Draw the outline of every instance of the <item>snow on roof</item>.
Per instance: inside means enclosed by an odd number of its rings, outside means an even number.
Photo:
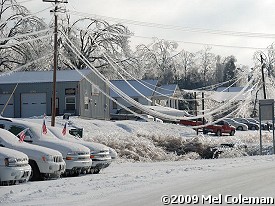
[[[158,81],[156,80],[142,80],[138,81],[134,80],[126,80],[128,81],[120,80],[112,80],[111,83],[113,84],[127,95],[130,97],[137,97],[141,96],[137,91],[139,91],[141,93],[145,96],[153,96],[153,94],[154,92]],[[110,92],[110,96],[114,98],[120,97],[120,95],[119,95],[111,89]],[[132,86],[137,90],[136,92],[131,86]],[[127,84],[127,82],[128,82],[130,85]]]
[[[158,112],[169,115],[173,115],[178,117],[191,116],[189,113],[184,110],[180,110],[168,107],[158,106],[151,106],[143,105],[146,107]]]
[[[220,92],[239,92],[244,88],[242,87],[228,87],[230,88],[226,87],[220,87],[215,91]],[[245,91],[247,91],[251,88],[249,86]]]
[[[219,102],[227,101],[234,98],[236,102],[237,101],[244,100],[251,94],[249,93],[244,93],[240,95],[237,98],[236,96],[240,93],[236,92],[215,92],[211,95],[212,99],[213,99]]]
[[[0,84],[24,83],[33,83],[52,82],[53,80],[53,71],[26,71],[24,72],[14,72],[9,75],[4,75],[0,76]],[[79,81],[83,79],[83,78],[77,71],[73,70],[59,70],[57,71],[56,80],[58,82],[62,82]],[[92,70],[80,70],[81,73],[86,76],[87,75],[92,72],[90,71]]]
[[[178,86],[176,85],[178,84],[170,84],[166,85],[163,85],[159,87],[156,88],[156,92],[155,92],[154,96],[173,96],[175,93]]]

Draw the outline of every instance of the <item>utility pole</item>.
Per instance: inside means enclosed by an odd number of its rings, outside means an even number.
[[[53,66],[54,64],[53,73],[53,82],[52,101],[51,123],[51,126],[55,126],[56,107],[56,73],[58,66],[58,47],[57,43],[58,33],[58,18],[57,14],[59,7],[58,8],[58,3],[68,3],[67,1],[49,0],[43,0],[43,2],[48,2],[55,3],[55,7],[53,11],[52,9],[51,12],[54,12],[54,53]]]
[[[265,81],[264,74],[264,70],[265,64],[264,66],[262,54],[260,55],[261,61],[261,69],[262,75],[263,87],[264,99],[266,99],[266,92]]]

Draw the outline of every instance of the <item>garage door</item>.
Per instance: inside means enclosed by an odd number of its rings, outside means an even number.
[[[12,95],[11,98],[7,106],[6,107],[2,116],[5,117],[14,117],[14,99]],[[1,113],[6,104],[9,99],[11,94],[0,94],[0,113]]]
[[[44,114],[45,112],[46,114],[46,93],[24,93],[22,94],[21,95],[21,117],[26,117],[39,116]]]

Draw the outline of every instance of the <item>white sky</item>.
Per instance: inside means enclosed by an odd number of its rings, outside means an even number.
[[[240,32],[246,32],[270,34],[274,34],[274,38],[265,38],[241,36],[218,35],[170,29],[164,29],[127,24],[130,30],[137,36],[147,37],[146,38],[132,37],[131,41],[133,44],[150,43],[153,36],[162,39],[173,40],[178,41],[179,45],[178,50],[184,49],[188,51],[198,51],[204,48],[204,45],[194,45],[182,42],[190,42],[208,44],[214,44],[241,47],[252,47],[256,49],[231,48],[212,46],[212,52],[224,56],[234,55],[238,60],[237,64],[253,66],[252,57],[257,48],[265,48],[274,42],[275,36],[275,11],[275,6],[274,1],[270,0],[188,0],[140,0],[136,1],[130,0],[68,0],[67,8],[71,11],[75,10],[89,14],[105,16],[130,20],[174,26],[194,28]],[[49,6],[51,4],[35,0],[31,0],[22,4],[34,12],[38,11]],[[39,15],[49,16],[49,12],[45,11]]]

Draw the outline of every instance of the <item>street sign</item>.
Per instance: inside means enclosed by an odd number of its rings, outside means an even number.
[[[261,111],[261,115],[260,116],[261,120],[272,120],[274,116],[274,112],[272,112],[274,108],[274,99],[265,99],[263,100],[259,100],[259,106]]]
[[[274,99],[265,99],[263,100],[259,100],[259,111],[260,129],[260,153],[262,156],[262,132],[261,121],[264,120],[272,120],[272,125],[273,143],[273,154],[275,154],[275,145],[274,122]]]

